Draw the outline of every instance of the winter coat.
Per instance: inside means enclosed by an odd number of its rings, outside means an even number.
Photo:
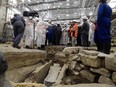
[[[77,26],[76,22],[72,28],[70,28],[70,34],[72,38],[73,36],[77,38],[78,36],[78,24]]]
[[[51,40],[53,41],[54,39],[54,35],[53,26],[49,26],[47,29],[48,33],[47,31],[48,40],[52,41]]]
[[[14,25],[12,26],[21,25],[25,27],[26,26],[25,21],[22,16],[18,15],[16,16],[11,19],[11,24]]]
[[[89,33],[90,26],[88,22],[86,22],[88,21],[84,22],[81,29],[81,33],[84,34],[88,35]]]
[[[97,20],[98,30],[99,40],[102,41],[110,41],[111,37],[110,38],[110,34],[111,20],[110,20],[112,13],[112,9],[105,3],[101,3],[99,6],[98,12],[98,16]]]

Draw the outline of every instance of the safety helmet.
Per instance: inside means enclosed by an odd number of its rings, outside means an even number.
[[[88,18],[89,17],[85,16],[81,19],[85,19],[88,20]]]

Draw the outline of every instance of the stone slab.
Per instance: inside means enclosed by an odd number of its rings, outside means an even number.
[[[103,76],[100,76],[99,80],[97,81],[102,84],[115,85],[111,79],[107,77]]]
[[[81,59],[82,63],[88,66],[95,67],[96,68],[101,66],[101,59],[96,56],[92,56],[88,55],[80,54],[81,55]]]
[[[115,71],[116,71],[116,57],[108,56],[110,57],[106,57],[105,60],[105,67],[110,70]]]
[[[46,86],[42,84],[32,83],[12,83],[13,87],[46,87]]]
[[[52,86],[55,87],[116,87],[116,86],[109,85],[105,84],[79,84],[75,85],[64,85]]]
[[[32,76],[32,80],[31,78],[32,82],[37,83],[43,83],[45,78],[47,75],[51,65],[52,65],[52,60],[50,61],[44,65],[40,67],[38,67],[34,70],[36,71],[33,71]]]
[[[8,61],[9,70],[13,69],[27,66],[31,65],[36,64],[40,61],[45,59],[46,57],[46,52],[45,51],[41,51],[36,49],[29,49],[31,50],[27,49],[22,49],[24,48],[18,49],[14,48],[10,46],[4,45],[6,46],[3,45],[2,47],[0,44],[0,51],[2,51],[3,52],[5,57],[6,57],[7,63]]]

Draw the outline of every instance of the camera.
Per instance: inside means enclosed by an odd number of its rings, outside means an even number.
[[[29,17],[30,16],[35,17],[39,17],[39,14],[35,11],[24,11],[23,14],[24,17]]]

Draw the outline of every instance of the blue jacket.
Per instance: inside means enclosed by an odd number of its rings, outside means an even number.
[[[110,19],[112,14],[112,9],[109,7],[111,6],[109,6],[105,3],[101,3],[98,10],[98,16],[97,21],[98,29],[98,33],[99,37],[98,35],[100,41],[110,41],[111,39],[110,35],[111,21]]]
[[[54,33],[53,28],[54,27],[50,26],[46,29],[48,30],[47,36],[48,34],[48,40],[54,40]]]

